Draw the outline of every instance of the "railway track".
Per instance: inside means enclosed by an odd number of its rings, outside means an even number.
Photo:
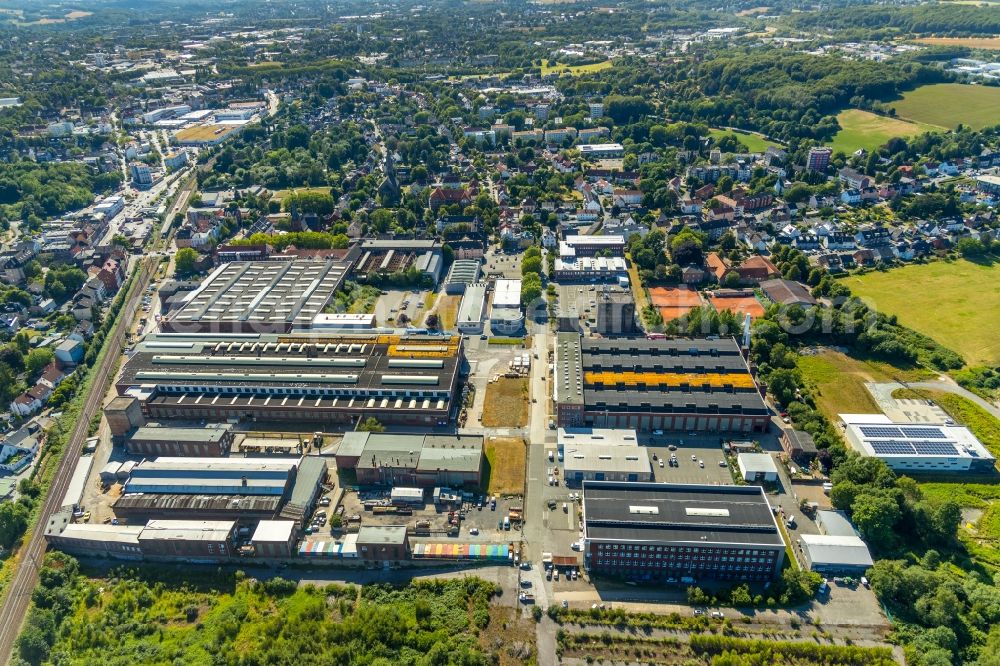
[[[67,490],[77,461],[81,454],[91,420],[98,411],[109,388],[125,335],[136,314],[143,294],[148,286],[157,264],[155,259],[145,256],[140,263],[136,287],[123,307],[107,341],[108,351],[98,366],[81,414],[71,432],[54,478],[44,501],[39,519],[32,532],[28,542],[22,547],[14,576],[0,605],[0,661],[10,663],[14,644],[24,622],[37,581],[46,545],[43,534],[51,517],[60,507],[60,503]]]

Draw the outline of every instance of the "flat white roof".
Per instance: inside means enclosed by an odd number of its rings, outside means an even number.
[[[498,279],[495,283],[494,290],[493,307],[519,307],[522,281],[519,279]]]
[[[67,525],[58,536],[69,539],[84,540],[100,542],[108,542],[138,544],[138,536],[145,527],[141,526],[91,524],[80,524],[72,523]]]
[[[619,151],[623,151],[624,149],[621,143],[600,143],[598,144],[584,144],[579,147],[581,153],[592,152]]]
[[[993,460],[993,456],[968,428],[953,424],[895,422],[883,415],[855,414],[839,414],[840,419],[845,423],[848,439],[860,446],[866,455],[887,459],[920,457],[929,458],[969,458]]]
[[[565,238],[562,242],[572,246],[581,245],[623,245],[625,241],[623,235],[572,235]]]
[[[235,525],[235,521],[197,521],[175,520],[150,520],[139,534],[140,540],[145,539],[202,541],[222,541],[228,538]]]
[[[91,455],[82,456],[78,461],[62,501],[61,507],[72,506],[76,504],[80,501],[95,458]]]
[[[863,567],[868,567],[874,565],[868,548],[862,539],[856,536],[838,536],[801,534],[799,538],[803,549],[807,552],[809,560],[813,565],[845,565]]]
[[[777,467],[772,457],[766,453],[738,453],[738,460],[740,468],[744,473],[748,472],[755,473],[770,473],[777,474]]]
[[[258,524],[254,532],[251,540],[256,543],[259,542],[287,542],[290,540],[295,527],[295,521],[267,520],[261,520]]]
[[[557,432],[557,443],[560,448],[567,446],[621,446],[638,447],[636,430],[624,429],[582,428],[559,428]]]
[[[568,476],[573,471],[593,472],[642,473],[648,473],[651,468],[646,451],[637,447],[626,447],[611,445],[570,445],[564,449],[564,467]]]

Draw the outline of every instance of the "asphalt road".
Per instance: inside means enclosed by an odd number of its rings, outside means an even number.
[[[144,257],[139,265],[138,284],[125,304],[111,335],[105,342],[109,350],[100,366],[93,370],[96,374],[80,416],[72,430],[64,454],[44,502],[39,520],[27,544],[22,547],[14,575],[0,606],[0,662],[9,663],[14,643],[20,631],[28,610],[46,546],[43,534],[51,516],[60,508],[59,504],[66,492],[87,435],[90,422],[100,407],[112,380],[123,341],[156,266],[156,259]]]

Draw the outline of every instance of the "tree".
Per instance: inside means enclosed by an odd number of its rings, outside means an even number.
[[[28,523],[29,509],[19,502],[8,501],[0,504],[0,545],[9,550],[19,538],[23,535]]]
[[[671,256],[674,263],[680,266],[685,266],[691,264],[700,265],[703,261],[703,248],[704,244],[702,239],[699,235],[689,228],[685,227],[670,240]]]
[[[795,391],[799,382],[799,378],[797,373],[794,369],[779,368],[771,372],[768,378],[768,390],[781,404],[786,405],[795,400]]]
[[[542,286],[540,276],[535,273],[529,273],[523,277],[522,281],[521,298],[522,305],[527,306],[537,299],[541,297],[542,291]]]
[[[384,432],[385,428],[375,417],[369,417],[358,425],[358,431],[379,433]]]
[[[893,529],[901,517],[901,512],[898,502],[892,497],[885,493],[879,492],[865,492],[857,496],[852,504],[852,517],[861,534],[871,543],[891,543],[895,537]]]
[[[535,256],[527,257],[522,261],[521,270],[522,276],[526,276],[530,274],[540,274],[542,270],[542,262],[541,257]]]
[[[176,272],[180,275],[189,275],[195,272],[195,266],[199,256],[197,251],[192,248],[180,248],[175,255],[175,264]]]
[[[47,348],[37,348],[30,351],[27,356],[25,363],[25,367],[29,377],[35,377],[53,360],[54,356],[53,352]]]

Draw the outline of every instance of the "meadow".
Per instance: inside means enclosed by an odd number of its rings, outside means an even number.
[[[575,76],[582,74],[601,71],[612,67],[612,61],[610,60],[583,65],[572,66],[548,60],[542,60],[541,67],[541,75],[546,76],[552,74],[569,74]]]
[[[969,365],[1000,365],[1000,337],[996,333],[996,322],[1000,320],[1000,263],[981,264],[963,260],[908,265],[886,271],[877,271],[847,277],[842,280],[854,293],[880,312],[897,316],[900,323],[930,337],[962,355]]]
[[[923,86],[905,94],[902,99],[890,103],[895,109],[898,117],[947,129],[953,129],[960,123],[974,129],[979,129],[1000,122],[1000,88],[972,85],[948,83]]]
[[[714,139],[718,139],[730,135],[734,136],[742,143],[747,146],[749,151],[755,153],[762,153],[769,147],[780,147],[779,143],[766,139],[759,135],[751,133],[738,132],[730,130],[718,129],[711,129],[709,135]]]
[[[868,151],[875,150],[893,138],[897,137],[906,138],[939,129],[931,126],[879,115],[866,111],[855,109],[849,109],[838,114],[837,119],[842,129],[834,136],[832,143],[834,150],[850,154],[862,148]]]

